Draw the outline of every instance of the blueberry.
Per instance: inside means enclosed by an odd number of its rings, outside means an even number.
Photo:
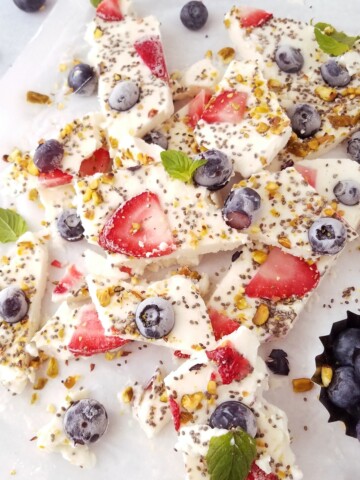
[[[95,92],[97,85],[97,77],[94,69],[90,65],[81,63],[73,67],[70,71],[68,77],[68,83],[69,87],[73,89],[74,93],[85,96],[91,96]]]
[[[58,168],[61,164],[64,154],[64,148],[62,144],[58,141],[54,139],[50,139],[39,145],[35,151],[33,161],[36,166],[41,172],[45,173],[53,170]]]
[[[247,432],[250,436],[255,437],[257,430],[256,419],[252,410],[242,403],[238,401],[227,401],[220,404],[211,415],[209,423],[212,428],[216,428],[229,430],[233,429],[240,428]]]
[[[67,209],[69,210],[64,210],[60,217],[58,218],[57,223],[58,232],[62,238],[70,242],[75,242],[81,240],[84,236],[84,229],[81,223],[81,220],[77,213],[76,209]]]
[[[280,375],[288,375],[290,371],[289,366],[289,362],[287,358],[287,353],[280,349],[273,349],[270,354],[268,359],[266,363],[269,369],[274,373]]]
[[[335,196],[339,202],[345,205],[350,206],[358,205],[360,202],[360,185],[357,181],[351,180],[344,180],[339,182],[334,186],[333,192]]]
[[[158,131],[151,131],[143,137],[143,139],[146,143],[151,144],[155,144],[159,146],[165,150],[167,150],[168,146],[168,141],[165,135]]]
[[[0,317],[4,319],[7,323],[12,324],[16,323],[22,320],[26,317],[29,308],[29,304],[26,297],[24,292],[19,288],[11,286],[0,291]]]
[[[360,382],[360,347],[355,349],[355,352],[353,356],[353,364],[354,368],[355,376],[358,382]]]
[[[208,17],[208,11],[206,6],[200,1],[191,1],[186,4],[182,8],[180,13],[180,17],[181,21],[185,27],[191,30],[195,31],[200,29],[206,24]]]
[[[321,119],[319,114],[317,110],[312,106],[308,104],[298,104],[290,113],[289,111],[290,116],[292,129],[296,133],[299,138],[304,139],[310,137],[319,131],[321,127]]]
[[[226,155],[220,151],[216,150],[209,150],[199,155],[199,159],[207,160],[205,161],[207,162],[196,170],[193,179],[196,185],[204,186],[211,191],[215,191],[221,189],[228,183],[233,171],[232,163]]]
[[[336,60],[330,59],[320,67],[320,71],[323,79],[326,83],[332,87],[344,87],[350,83],[351,77],[346,67],[340,65]]]
[[[108,415],[103,405],[97,401],[92,399],[84,399],[74,402],[66,411],[63,420],[63,427],[66,435],[76,444],[84,445],[96,442],[105,432],[108,426]]]
[[[126,111],[130,109],[137,103],[139,99],[140,93],[139,87],[132,81],[126,80],[127,81],[122,81],[116,84],[111,93],[109,97],[109,104],[112,109],[119,111]]]
[[[136,309],[135,320],[138,329],[143,336],[147,338],[157,339],[162,338],[170,333],[175,324],[175,317],[173,308],[170,302],[160,297],[150,297],[140,303]]]
[[[337,337],[334,342],[333,349],[333,353],[336,361],[342,365],[353,365],[353,358],[355,349],[360,348],[360,329],[354,328],[349,328],[340,333]]]
[[[260,208],[261,202],[261,198],[257,192],[250,188],[246,187],[244,188],[238,188],[230,192],[229,195],[225,201],[222,213],[224,220],[230,227],[240,230],[249,227],[251,223],[253,214]]]
[[[303,67],[304,63],[304,59],[300,49],[298,49],[288,45],[280,45],[277,49],[275,53],[275,60],[280,70],[287,73],[296,73],[300,71]]]
[[[360,131],[359,131],[357,132],[356,132],[350,137],[347,148],[347,152],[353,160],[359,163],[360,163]]]
[[[38,11],[39,9],[45,5],[46,1],[47,0],[14,0],[14,4],[20,9],[26,12],[31,13]]]
[[[335,369],[332,380],[327,390],[328,396],[332,403],[341,408],[347,409],[355,406],[360,400],[360,386],[355,379],[353,367],[346,366]]]
[[[309,242],[314,253],[322,255],[326,254],[333,255],[341,251],[344,246],[346,239],[346,230],[343,223],[337,219],[329,217],[323,217],[314,221],[309,230],[308,233]]]

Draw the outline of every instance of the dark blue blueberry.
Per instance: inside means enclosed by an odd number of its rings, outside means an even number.
[[[195,31],[200,29],[206,24],[208,17],[208,11],[206,6],[200,1],[191,1],[186,4],[182,8],[180,13],[180,17],[181,21],[185,27],[191,30]]]
[[[103,405],[97,401],[92,399],[84,399],[75,402],[66,410],[63,420],[63,425],[65,433],[74,443],[82,445],[96,442],[105,432],[108,426],[108,415]]]
[[[8,323],[13,324],[23,320],[26,316],[29,308],[29,304],[26,297],[24,292],[19,288],[11,286],[0,291],[0,317]]]
[[[173,308],[170,302],[160,297],[150,297],[140,303],[137,308],[135,317],[135,321],[140,334],[147,338],[157,339],[162,338],[170,333],[175,324],[175,317]]]
[[[238,401],[227,401],[220,404],[211,415],[209,423],[212,428],[216,428],[229,430],[233,429],[240,428],[247,432],[250,436],[255,437],[257,430],[256,419],[254,414],[250,408]]]
[[[353,160],[359,163],[360,163],[360,131],[353,133],[348,142],[347,151],[347,152]]]
[[[308,233],[309,242],[314,253],[322,255],[326,254],[333,255],[341,251],[345,244],[346,238],[346,230],[343,223],[337,219],[329,217],[323,217],[314,221],[309,230]]]
[[[268,359],[266,363],[269,369],[274,373],[280,375],[288,375],[290,371],[289,364],[287,357],[287,353],[280,349],[273,349],[270,354]]]
[[[355,376],[358,382],[360,382],[360,347],[359,347],[355,349],[355,352],[353,356],[353,361]]]
[[[296,73],[300,71],[303,67],[304,63],[304,59],[300,49],[298,49],[288,45],[282,45],[277,48],[275,55],[275,60],[280,70],[286,73]]]
[[[222,213],[224,220],[230,227],[240,230],[249,227],[251,223],[253,214],[260,208],[261,202],[261,196],[254,190],[245,186],[245,188],[237,188],[231,192],[225,201]]]
[[[64,148],[62,144],[58,141],[54,139],[50,139],[39,145],[35,151],[33,160],[35,165],[41,172],[45,173],[53,170],[58,168],[61,164],[64,154]]]
[[[143,137],[143,139],[146,143],[151,144],[155,144],[159,146],[165,150],[167,150],[168,146],[168,141],[165,135],[158,131],[151,131]]]
[[[360,349],[360,329],[354,328],[348,328],[339,334],[337,338],[335,339],[333,347],[333,353],[336,361],[342,365],[353,365],[353,358],[356,347]]]
[[[321,119],[319,114],[317,110],[312,106],[308,104],[299,104],[289,111],[291,122],[292,128],[299,138],[304,139],[310,137],[315,134],[320,130],[321,126]]]
[[[326,83],[332,87],[344,87],[350,83],[351,77],[346,67],[340,65],[336,60],[330,59],[320,67],[320,71],[323,79]]]
[[[84,229],[81,223],[81,220],[77,213],[76,209],[67,209],[69,210],[64,210],[60,217],[58,218],[57,223],[58,232],[62,238],[70,242],[75,242],[81,240],[84,236]]]
[[[199,159],[206,160],[206,163],[197,169],[193,177],[195,184],[206,187],[209,191],[215,191],[221,189],[228,183],[233,171],[232,163],[225,154],[217,150],[209,150],[199,155]]]
[[[91,96],[95,92],[97,85],[97,77],[94,69],[90,65],[81,63],[73,67],[70,71],[68,77],[68,83],[69,87],[73,89],[74,93],[85,96]]]
[[[47,0],[14,0],[14,4],[20,9],[26,12],[31,13],[38,11],[39,9],[45,5],[46,1]]]
[[[119,111],[126,111],[130,109],[138,102],[140,95],[140,91],[138,86],[132,81],[127,80],[125,81],[121,81],[115,85],[109,97],[109,104],[112,109]]]
[[[349,366],[338,367],[334,372],[332,380],[327,390],[328,396],[332,403],[341,408],[350,409],[360,402],[360,385],[356,382],[354,374],[354,368]]]
[[[334,186],[333,192],[339,202],[345,205],[350,206],[358,205],[360,202],[360,185],[357,181],[351,180],[344,180],[339,182]]]

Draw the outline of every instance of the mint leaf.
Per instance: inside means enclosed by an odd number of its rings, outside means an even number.
[[[16,241],[21,235],[25,233],[28,229],[27,225],[24,219],[17,213],[13,211],[8,209],[4,209],[0,208],[0,243],[7,243]]]
[[[331,25],[323,22],[319,22],[314,25],[314,29],[315,37],[320,47],[324,52],[334,56],[338,56],[343,54],[350,50],[353,45],[360,39],[360,36],[348,36],[343,32],[339,32]]]
[[[91,4],[96,8],[97,8],[99,4],[100,4],[102,0],[90,0]]]
[[[161,157],[163,165],[169,176],[173,178],[178,179],[186,183],[191,182],[193,175],[198,168],[206,163],[206,160],[201,159],[193,160],[183,153],[184,152],[173,150],[169,150],[161,152]]]
[[[242,430],[230,431],[224,435],[211,438],[208,452],[206,456],[206,460],[210,477],[211,480],[245,480],[250,472],[252,463],[256,457],[256,447],[254,438],[246,432]]]

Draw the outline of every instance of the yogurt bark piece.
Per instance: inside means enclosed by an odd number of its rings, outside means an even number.
[[[72,302],[77,302],[85,300],[88,298],[88,292],[87,285],[85,281],[85,276],[81,271],[77,269],[76,265],[70,263],[65,269],[64,275],[62,277],[57,283],[53,289],[52,294],[52,302],[56,303],[65,301]]]
[[[268,376],[267,369],[262,359],[257,354],[259,343],[255,335],[244,327],[240,327],[237,331],[225,337],[218,344],[215,350],[202,352],[187,361],[165,379],[170,405],[178,432],[177,450],[183,452],[188,480],[210,479],[206,462],[206,457],[211,437],[227,434],[227,430],[209,427],[210,417],[216,408],[224,402],[231,400],[240,402],[251,409],[255,416],[257,433],[255,438],[257,454],[256,465],[266,473],[275,473],[281,478],[303,478],[295,463],[295,459],[291,450],[286,415],[282,411],[271,405],[263,399],[263,391],[268,388]]]
[[[32,371],[30,363],[30,358],[26,351],[26,345],[40,326],[41,316],[41,303],[45,291],[47,274],[47,264],[48,258],[47,254],[46,239],[44,235],[27,232],[17,240],[15,249],[9,257],[2,257],[2,262],[0,266],[0,290],[11,286],[20,288],[24,292],[29,303],[29,309],[26,317],[21,322],[10,324],[0,317],[0,338],[1,342],[0,375],[0,383],[13,393],[21,393],[24,389],[28,380],[32,375]]]
[[[235,171],[240,173],[244,177],[248,177],[268,165],[286,145],[291,135],[290,121],[280,105],[274,93],[269,90],[265,79],[257,63],[251,61],[241,62],[234,60],[229,66],[217,88],[217,92],[205,109],[194,131],[196,141],[201,149],[218,149],[232,159]]]
[[[241,58],[245,60],[257,60],[262,69],[270,89],[277,94],[280,104],[291,114],[291,109],[297,104],[309,104],[319,112],[321,119],[321,128],[309,138],[301,139],[294,132],[286,148],[280,155],[277,164],[283,165],[290,160],[295,161],[305,158],[316,158],[327,151],[333,148],[358,127],[360,104],[359,96],[351,94],[360,87],[360,50],[358,44],[354,46],[352,50],[339,57],[331,57],[320,49],[314,34],[314,27],[308,24],[288,18],[274,18],[270,13],[259,26],[244,25],[244,16],[249,12],[250,7],[233,7],[225,17],[225,25],[228,29],[230,37],[235,45]],[[304,60],[304,65],[298,73],[287,73],[280,70],[275,60],[275,52],[279,46],[290,46],[300,50]],[[350,83],[344,87],[330,87],[324,80],[320,72],[320,67],[331,58],[335,60],[342,66],[346,67],[351,77]]]

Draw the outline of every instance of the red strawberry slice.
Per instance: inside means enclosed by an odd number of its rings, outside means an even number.
[[[169,398],[169,405],[171,413],[173,417],[174,426],[176,431],[179,431],[180,427],[180,419],[181,421],[180,414],[181,416],[180,408],[178,404],[171,395]]]
[[[180,359],[188,359],[192,357],[188,354],[184,353],[179,350],[175,350],[174,352],[174,356]]]
[[[96,16],[97,16],[105,21],[121,21],[124,17],[120,9],[120,0],[102,0],[98,6],[96,10]]]
[[[230,384],[235,380],[240,381],[252,372],[253,368],[245,357],[244,357],[233,348],[232,347],[230,342],[226,342],[224,346],[219,347],[214,350],[206,352],[208,358],[213,361],[218,365],[218,372],[222,380],[223,384]]]
[[[95,354],[117,349],[129,342],[130,341],[114,336],[105,336],[105,332],[94,306],[92,305],[84,305],[79,312],[80,317],[80,321],[74,333],[68,346],[69,351],[76,356],[90,356]]]
[[[220,313],[216,310],[212,308],[209,308],[208,312],[211,322],[215,338],[217,340],[221,339],[224,336],[230,334],[239,328],[240,324],[237,322]]]
[[[80,177],[88,176],[92,175],[96,173],[105,173],[110,171],[112,162],[109,153],[106,149],[100,148],[94,152],[92,156],[87,159],[83,160],[80,166],[79,173]]]
[[[270,252],[266,260],[260,267],[258,271],[252,279],[245,289],[245,294],[249,297],[254,298],[277,299],[286,299],[294,296],[301,297],[316,287],[320,279],[320,274],[317,268],[316,264],[310,265],[303,259],[284,252],[275,246]]]
[[[279,480],[278,476],[277,475],[273,473],[267,474],[261,469],[257,466],[255,462],[254,462],[246,480]]]
[[[52,294],[59,295],[65,294],[68,292],[84,279],[83,274],[76,269],[75,265],[71,264],[67,268],[64,276],[55,287]]]
[[[299,164],[295,164],[294,167],[304,178],[307,183],[315,189],[316,184],[317,170],[309,167],[304,166]]]
[[[229,90],[222,92],[218,95],[212,98],[206,107],[201,117],[201,119],[210,124],[219,122],[236,123],[234,124],[241,122],[245,114],[248,95],[244,92],[238,92]]]
[[[203,88],[193,99],[188,105],[189,110],[187,122],[192,128],[196,128],[195,127],[202,115],[206,106],[211,98],[211,92]]]
[[[165,57],[161,40],[159,36],[152,35],[154,36],[145,36],[136,41],[134,45],[136,51],[143,61],[149,68],[151,70],[152,74],[168,83],[169,82],[169,78],[166,65]]]
[[[99,245],[110,252],[121,253],[130,256],[141,258],[161,257],[172,253],[176,248],[167,218],[162,208],[157,195],[151,192],[145,192],[130,199],[116,210],[108,220],[99,236]]]
[[[63,268],[63,266],[61,262],[59,260],[55,259],[51,262],[51,266],[56,267],[54,268],[59,268],[59,269]]]
[[[73,177],[69,174],[65,173],[58,169],[56,169],[46,173],[40,173],[38,179],[39,177],[39,181],[40,185],[46,188],[56,187],[70,183]]]
[[[266,23],[272,18],[273,18],[273,14],[263,10],[247,6],[242,6],[238,8],[239,14],[239,18],[241,27],[246,28],[250,28],[259,27]]]

